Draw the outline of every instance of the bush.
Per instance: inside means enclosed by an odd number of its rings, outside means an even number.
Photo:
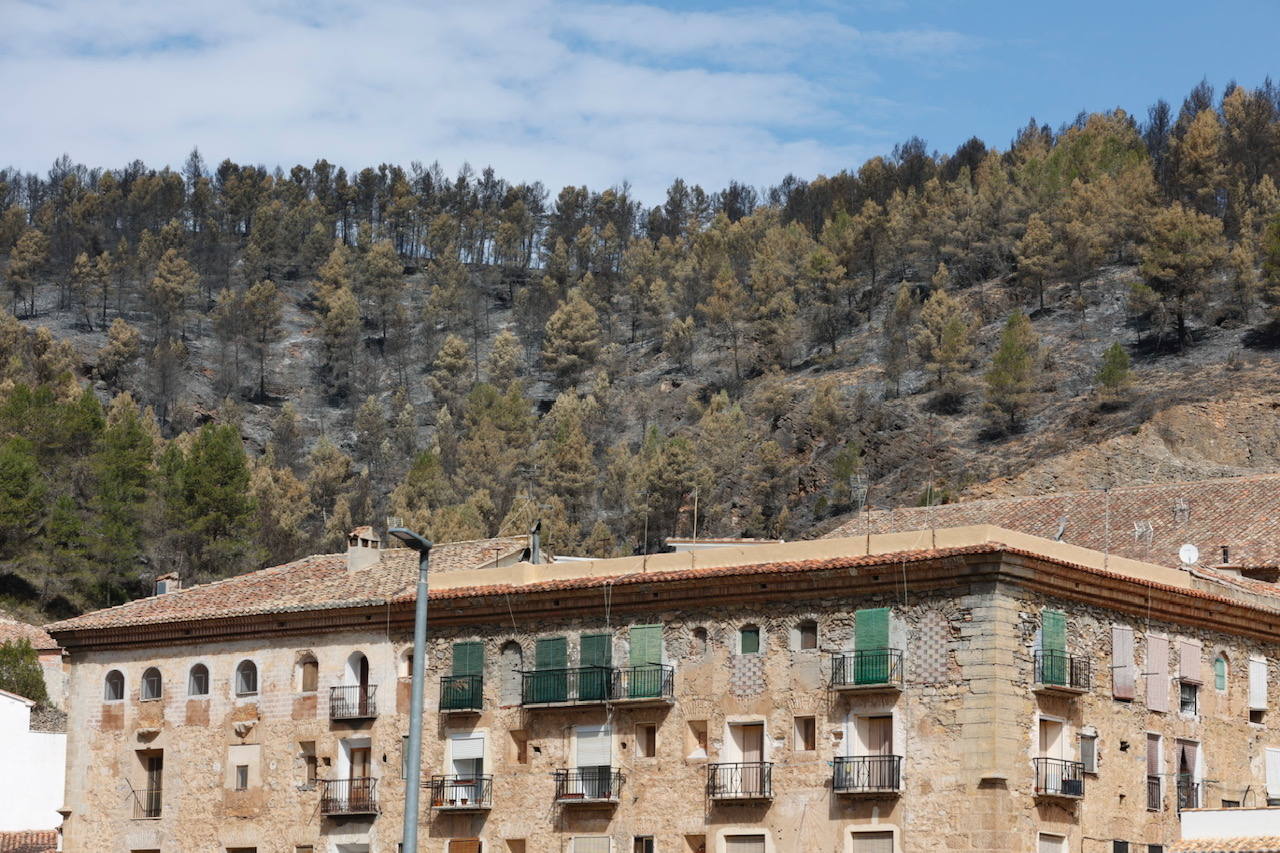
[[[47,703],[48,698],[42,670],[39,663],[37,653],[26,639],[0,644],[0,689],[26,698],[43,705]]]

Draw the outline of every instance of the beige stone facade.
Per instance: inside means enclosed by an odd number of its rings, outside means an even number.
[[[1008,531],[974,528],[920,535],[759,546],[634,560],[500,568],[453,574],[432,597],[423,776],[452,774],[454,781],[424,788],[420,850],[460,853],[647,853],[829,853],[1051,850],[1112,853],[1114,840],[1146,853],[1178,839],[1178,805],[1266,804],[1266,749],[1280,747],[1280,692],[1273,686],[1280,661],[1280,608],[1262,591],[1244,591],[1175,569],[1126,561]],[[255,612],[244,602],[226,604],[228,614],[183,615],[182,592],[174,594],[169,618],[150,604],[146,622],[73,620],[50,629],[71,652],[65,850],[299,853],[395,853],[400,836],[412,599],[403,596],[327,610]],[[330,687],[371,685],[375,703],[332,718]],[[248,696],[236,672],[248,660],[257,670],[256,690]],[[191,695],[196,665],[208,668],[207,696]],[[104,700],[111,672],[123,675],[123,698]],[[354,777],[377,780],[356,792],[325,783]],[[148,671],[161,674],[160,698],[144,699]],[[468,693],[472,671],[481,673],[481,703]]]

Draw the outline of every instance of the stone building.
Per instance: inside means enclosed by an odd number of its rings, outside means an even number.
[[[644,557],[534,565],[514,551],[478,562],[441,546],[433,558],[420,849],[440,853],[896,853],[945,850],[1161,853],[1178,838],[1180,808],[1259,804],[1280,780],[1268,778],[1267,749],[1280,747],[1274,680],[1280,655],[1280,591],[1265,581],[1144,562],[1002,528],[969,526],[779,544],[734,545]],[[218,853],[395,853],[400,836],[414,586],[413,554],[380,548],[368,530],[342,555],[323,556],[130,603],[49,626],[71,657],[65,850]]]

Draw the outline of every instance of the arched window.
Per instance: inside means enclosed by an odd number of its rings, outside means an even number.
[[[697,659],[703,658],[707,655],[709,648],[708,633],[706,628],[702,627],[698,627],[693,630],[693,643],[692,648],[693,656]]]
[[[510,641],[503,645],[500,651],[501,692],[500,699],[502,705],[513,705],[521,703],[522,681],[522,648],[516,641]]]
[[[804,620],[797,624],[792,633],[792,650],[816,650],[818,646],[818,627],[815,620]]]
[[[152,667],[144,671],[141,681],[140,696],[141,700],[153,700],[160,699],[162,694],[162,677],[158,668]]]
[[[1214,661],[1213,667],[1215,688],[1219,691],[1226,691],[1227,689],[1229,667],[1227,659],[1224,654],[1219,654]]]
[[[744,655],[749,654],[758,654],[761,650],[761,632],[759,627],[754,625],[746,625],[739,629],[739,653]]]
[[[188,686],[188,696],[197,697],[207,696],[209,692],[209,675],[208,668],[203,664],[196,664],[191,669],[189,673]]]
[[[236,672],[236,696],[243,696],[256,695],[258,691],[258,673],[256,665],[251,660],[244,660],[237,665]]]
[[[318,663],[314,656],[304,655],[299,661],[298,667],[299,671],[299,688],[301,692],[315,692],[318,688]]]
[[[105,679],[104,692],[104,701],[120,701],[124,699],[125,693],[125,682],[123,674],[117,670],[112,670],[107,675]]]
[[[413,674],[413,665],[414,657],[413,648],[410,646],[403,651],[401,657],[400,678],[412,678]]]

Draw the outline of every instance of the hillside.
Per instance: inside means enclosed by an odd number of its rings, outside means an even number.
[[[1280,291],[1280,97],[1273,89],[1213,91],[1198,86],[1176,115],[1159,102],[1143,124],[1119,112],[1086,115],[1056,130],[1030,123],[1004,152],[973,140],[951,155],[931,154],[915,139],[849,173],[758,190],[736,184],[714,193],[676,181],[663,204],[648,209],[621,189],[564,188],[553,201],[539,184],[510,185],[493,174],[382,166],[349,174],[324,162],[283,172],[225,162],[211,170],[195,152],[181,173],[134,165],[109,172],[59,160],[47,177],[0,172],[0,263],[14,316],[0,321],[0,598],[15,608],[63,614],[135,595],[166,570],[196,581],[335,547],[350,526],[394,516],[440,540],[496,536],[543,520],[549,548],[563,554],[654,550],[672,534],[805,537],[828,528],[866,499],[876,506],[1280,470],[1273,313]]]

